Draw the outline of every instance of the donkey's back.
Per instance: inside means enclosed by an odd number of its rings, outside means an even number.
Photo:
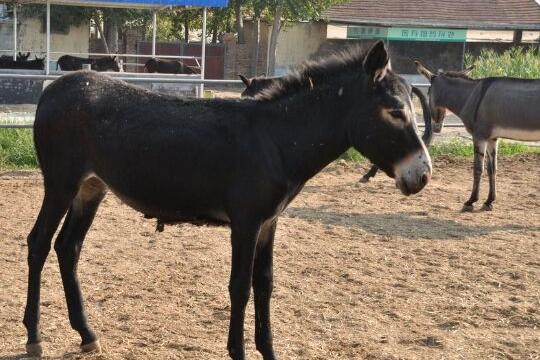
[[[507,138],[516,140],[531,141],[540,140],[540,79],[493,78],[486,78],[479,83],[477,91],[477,108],[475,128],[487,138]],[[470,106],[469,110],[475,108]]]

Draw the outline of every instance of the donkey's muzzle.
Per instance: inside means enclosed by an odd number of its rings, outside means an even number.
[[[395,175],[396,187],[398,187],[404,195],[408,195],[415,194],[422,190],[428,183],[431,177],[432,169],[431,160],[424,146],[420,150],[415,153],[408,156],[399,162],[395,167]]]

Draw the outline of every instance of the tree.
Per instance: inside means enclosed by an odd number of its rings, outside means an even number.
[[[158,37],[163,40],[174,41],[183,40],[188,43],[191,30],[200,27],[202,23],[202,13],[201,9],[195,9],[185,8],[181,9],[176,8],[158,12]]]
[[[230,32],[231,28],[231,23],[234,17],[234,13],[233,9],[229,6],[228,8],[217,8],[209,10],[209,26],[210,32],[212,36],[212,43],[217,43],[218,40],[221,39],[224,32]]]
[[[250,4],[254,14],[257,7],[261,9],[261,14],[264,14],[268,20],[272,22],[272,29],[269,47],[267,70],[267,75],[272,77],[275,73],[275,65],[276,51],[278,42],[279,34],[284,24],[288,22],[304,20],[306,21],[313,20],[320,20],[324,11],[333,5],[344,2],[344,0],[252,0]]]
[[[253,47],[251,51],[251,59],[250,70],[251,76],[257,76],[258,72],[259,55],[260,41],[260,32],[261,18],[265,9],[266,5],[266,0],[251,0],[251,4],[253,8],[253,17],[255,24],[255,31],[254,36]]]
[[[243,0],[231,0],[231,4],[234,3],[234,7],[235,19],[238,43],[241,44],[245,43],[245,38],[243,22],[242,6],[244,2]]]
[[[63,6],[53,5],[51,8],[51,31],[56,32],[68,33],[71,26],[78,26],[84,23],[93,23],[99,34],[104,48],[107,53],[114,52],[118,52],[118,43],[119,33],[128,28],[139,27],[146,27],[151,17],[149,11],[129,9],[92,8],[73,6]],[[42,23],[43,31],[45,31],[46,15],[46,7],[42,5],[34,5],[30,4],[21,7],[21,12],[23,16],[32,17],[41,19]]]

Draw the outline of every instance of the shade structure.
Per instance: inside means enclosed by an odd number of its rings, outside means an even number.
[[[95,7],[107,7],[130,8],[160,8],[172,6],[212,7],[226,7],[228,4],[228,0],[50,0],[50,4]],[[41,3],[45,4],[47,0],[7,0],[8,3]]]
[[[79,1],[68,1],[72,2],[89,3],[96,6],[102,5],[103,6],[142,7],[152,7],[175,6],[211,7],[226,7],[228,0],[81,0]]]
[[[94,7],[109,7],[139,9],[152,9],[154,13],[153,16],[153,22],[152,55],[156,56],[156,32],[157,24],[156,11],[163,8],[178,6],[203,7],[203,26],[201,46],[202,50],[201,58],[200,71],[201,80],[205,80],[205,61],[207,10],[208,7],[226,7],[228,4],[228,0],[4,0],[4,2],[17,4],[34,3],[43,3],[46,7],[46,51],[45,74],[49,76],[50,70],[51,41],[50,20],[51,5],[64,5]],[[16,16],[17,12],[15,7],[14,14],[15,18],[14,25],[14,47],[13,56],[16,60],[17,45],[16,38],[17,33],[16,28],[17,21]],[[204,97],[204,83],[201,83],[199,96]]]

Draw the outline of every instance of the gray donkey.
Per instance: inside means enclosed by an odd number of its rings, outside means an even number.
[[[472,68],[460,72],[448,71],[435,74],[416,60],[417,71],[428,79],[431,85],[428,95],[430,109],[432,113],[433,131],[438,134],[442,129],[446,111],[450,110],[462,120],[467,131],[472,135],[474,147],[474,176],[472,192],[470,197],[464,204],[463,211],[473,211],[473,204],[478,200],[480,182],[484,166],[484,159],[487,155],[487,170],[489,177],[489,195],[483,206],[482,210],[493,210],[492,204],[496,197],[496,187],[495,180],[497,165],[497,146],[499,138],[504,138],[525,141],[540,141],[540,79],[533,80],[502,77],[495,77],[480,79],[472,79],[468,75]]]

